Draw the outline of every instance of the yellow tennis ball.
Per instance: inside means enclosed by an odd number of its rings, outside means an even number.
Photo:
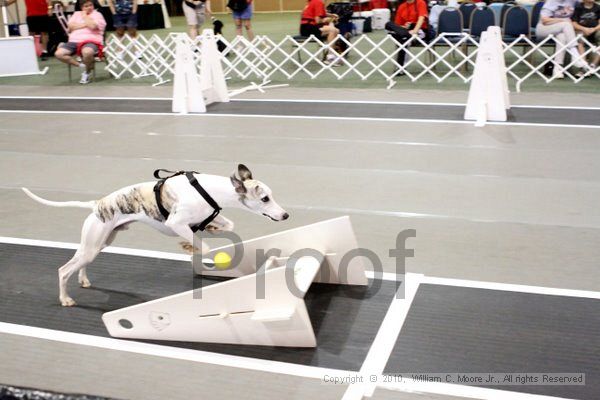
[[[231,262],[231,258],[227,253],[223,252],[218,252],[214,257],[214,264],[217,269],[226,269],[230,266]]]

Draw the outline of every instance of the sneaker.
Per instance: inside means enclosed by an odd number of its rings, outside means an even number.
[[[46,61],[48,59],[48,55],[47,51],[42,51],[40,58],[41,61]]]
[[[575,73],[575,77],[577,78],[581,78],[585,76],[586,74],[584,70],[585,69],[579,69],[578,72]]]
[[[564,79],[564,74],[562,71],[562,66],[556,64],[553,70],[553,74],[552,75],[553,79]]]
[[[573,65],[577,68],[589,68],[588,64],[587,63],[584,58],[580,55],[578,51],[575,47],[572,47],[568,49],[569,54],[570,54],[573,61]]]
[[[90,83],[90,73],[83,71],[85,72],[82,72],[81,78],[79,82],[81,84],[86,84]]]
[[[331,52],[329,53],[328,53],[325,61],[324,62],[326,65],[339,66],[341,61],[337,55],[332,52]]]

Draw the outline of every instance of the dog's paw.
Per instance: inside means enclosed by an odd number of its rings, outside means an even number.
[[[184,250],[190,254],[194,254],[194,252],[198,250],[198,249],[188,242],[180,242],[180,244],[183,249]]]
[[[67,307],[71,307],[76,305],[76,303],[72,298],[68,297],[67,297],[63,299],[60,299],[61,303],[62,306]]]
[[[91,283],[88,278],[84,278],[84,279],[79,280],[80,286],[83,288],[87,288],[91,287]]]

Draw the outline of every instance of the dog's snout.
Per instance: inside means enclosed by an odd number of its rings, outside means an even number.
[[[287,220],[289,218],[289,214],[287,212],[283,214],[282,219],[283,220]]]

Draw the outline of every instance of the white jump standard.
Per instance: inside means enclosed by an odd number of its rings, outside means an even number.
[[[220,60],[221,56],[218,50],[214,33],[209,29],[205,29],[201,37],[201,54],[200,77],[198,77],[197,69],[189,40],[186,34],[179,35],[176,40],[176,54],[174,78],[172,111],[178,113],[205,113],[207,105],[217,102],[229,102],[229,96],[224,74]]]
[[[316,339],[303,297],[313,282],[354,285],[367,285],[364,262],[361,257],[354,257],[352,251],[358,248],[349,218],[345,216],[242,242],[244,254],[234,268],[222,271],[203,269],[198,257],[194,257],[194,268],[197,273],[216,276],[237,277],[231,280],[103,314],[103,320],[109,333],[114,337],[178,341],[300,347],[317,347]],[[277,249],[278,254],[257,265],[255,257],[259,248],[264,250]],[[234,254],[236,243],[210,251],[209,256],[222,252]],[[310,248],[311,256],[304,255],[298,250]]]

